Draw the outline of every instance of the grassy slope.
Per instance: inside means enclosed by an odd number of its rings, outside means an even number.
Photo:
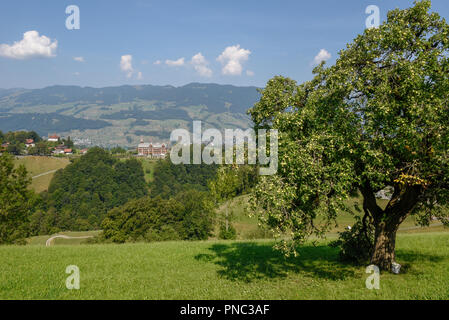
[[[342,264],[337,261],[338,250],[326,246],[322,243],[315,247],[306,245],[301,251],[301,257],[286,259],[278,252],[272,249],[272,243],[267,241],[244,242],[240,241],[174,242],[142,244],[58,246],[48,248],[40,246],[0,246],[0,299],[113,299],[310,299],[449,299],[449,279],[446,274],[449,267],[449,232],[419,234],[402,234],[398,236],[397,251],[397,260],[403,264],[404,273],[397,275],[385,274],[381,275],[380,290],[369,290],[365,288],[365,268]],[[76,264],[81,270],[81,290],[67,290],[65,286],[65,267]]]
[[[260,228],[258,226],[258,221],[257,217],[249,217],[248,212],[248,195],[244,195],[236,198],[227,203],[222,205],[218,210],[218,215],[224,215],[225,207],[229,206],[229,212],[234,212],[234,219],[232,222],[237,231],[237,239],[241,240],[246,239],[253,239],[270,238],[269,233],[265,232]],[[430,227],[421,228],[416,226],[415,219],[413,216],[408,218],[401,224],[399,232],[400,233],[431,232],[438,231],[444,231],[445,229],[437,223],[432,223]],[[340,232],[344,230],[347,225],[351,226],[354,224],[355,220],[353,215],[346,213],[341,213],[337,219],[337,225],[332,227],[328,235],[331,238],[335,238],[338,232]],[[379,200],[380,206],[385,205],[386,201]],[[360,199],[352,199],[351,202],[360,202]],[[354,209],[354,213],[357,214],[357,213]]]
[[[152,182],[154,178],[154,171],[157,160],[150,159],[146,158],[140,158],[141,163],[142,161],[142,166],[144,171],[145,179],[147,183]]]
[[[21,164],[25,166],[28,172],[31,177],[47,172],[60,169],[66,167],[70,162],[68,158],[39,157],[31,156],[21,158],[14,160],[17,165]],[[32,179],[31,189],[32,188],[39,193],[45,190],[47,190],[54,173],[52,173]]]

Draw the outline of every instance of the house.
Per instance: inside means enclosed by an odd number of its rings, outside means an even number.
[[[80,149],[80,154],[83,155],[85,155],[88,151],[88,149],[82,149],[81,151]]]
[[[167,148],[165,144],[156,143],[154,144],[150,142],[151,143],[144,143],[143,138],[138,146],[138,155],[140,156],[144,156],[158,158],[165,158],[165,156],[167,152]]]
[[[49,142],[58,142],[60,137],[55,134],[53,135],[51,135],[48,139]]]
[[[32,139],[26,139],[25,144],[25,145],[27,148],[31,147],[35,147],[34,140]]]
[[[57,155],[65,154],[64,151],[64,149],[56,149],[52,151],[52,154]]]
[[[69,148],[65,149],[64,148],[64,152],[66,155],[70,155],[73,154],[73,150]]]
[[[6,151],[10,143],[8,142],[1,144],[0,151]]]
[[[53,154],[57,155],[61,155],[65,154],[65,150],[69,150],[68,149],[67,147],[63,145],[58,145],[60,146],[56,146],[52,152]]]

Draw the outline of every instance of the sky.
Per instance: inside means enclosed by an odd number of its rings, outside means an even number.
[[[39,0],[1,0],[0,5],[0,88],[40,88],[53,85],[73,85],[97,87],[144,84],[181,86],[192,82],[215,83],[263,87],[269,79],[276,75],[287,76],[301,82],[311,79],[314,66],[322,60],[331,65],[338,56],[338,52],[366,28],[366,21],[374,11],[366,12],[367,6],[374,5],[378,7],[380,22],[384,21],[389,10],[397,7],[402,8],[413,6],[412,0],[317,0],[313,1],[215,0],[148,1],[142,0],[113,1],[109,0]],[[432,0],[432,10],[449,20],[449,2],[445,0]],[[65,13],[68,6],[76,6],[79,10],[79,29],[72,9]]]

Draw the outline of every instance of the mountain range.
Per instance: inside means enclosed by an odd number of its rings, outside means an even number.
[[[229,85],[191,83],[181,87],[147,85],[135,86],[123,85],[125,86],[98,88],[73,86],[53,86],[40,89],[0,89],[0,131],[33,130],[42,136],[57,134],[65,137],[69,136],[81,145],[89,145],[134,147],[142,139],[155,142],[168,142],[171,131],[177,128],[191,129],[193,120],[202,120],[204,128],[212,127],[217,129],[234,128],[251,128],[251,120],[245,112],[259,100],[260,95],[256,87],[240,87]]]

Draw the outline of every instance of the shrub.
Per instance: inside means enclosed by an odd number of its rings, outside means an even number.
[[[329,246],[341,248],[340,249],[339,255],[342,261],[347,261],[359,264],[363,264],[367,263],[372,255],[374,247],[374,230],[371,224],[364,225],[361,219],[357,215],[356,219],[356,223],[349,229],[339,233],[339,237],[338,240],[331,242]]]
[[[219,239],[226,240],[235,240],[237,235],[236,230],[231,224],[229,224],[227,229],[226,230],[226,226],[224,223],[220,225],[219,235]]]

